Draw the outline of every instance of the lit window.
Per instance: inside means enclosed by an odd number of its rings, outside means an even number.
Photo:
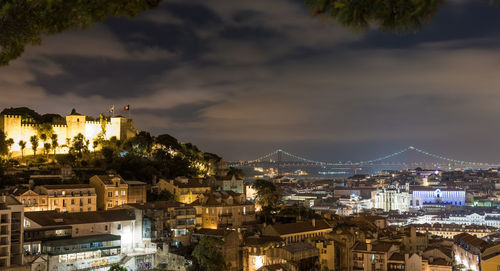
[[[118,197],[119,196],[119,192],[117,191],[115,191],[115,197]]]

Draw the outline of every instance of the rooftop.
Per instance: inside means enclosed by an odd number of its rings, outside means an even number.
[[[72,225],[81,224],[99,223],[106,222],[124,221],[135,220],[135,216],[130,210],[124,209],[115,209],[117,210],[98,211],[79,213],[78,212],[74,213],[51,211],[25,212],[25,217],[33,221],[41,226]]]

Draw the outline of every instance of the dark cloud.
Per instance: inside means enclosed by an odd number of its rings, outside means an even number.
[[[499,161],[496,135],[500,130],[495,124],[500,116],[497,72],[500,62],[497,46],[500,19],[497,15],[499,7],[480,2],[452,2],[442,7],[434,20],[420,32],[395,35],[374,30],[363,33],[356,33],[312,17],[301,1],[274,0],[236,1],[214,0],[166,1],[157,9],[143,13],[136,20],[114,19],[83,31],[68,32],[45,38],[43,46],[28,48],[26,55],[4,68],[0,74],[1,95],[0,107],[29,106],[41,112],[67,113],[73,107],[86,114],[95,115],[106,110],[111,105],[131,104],[131,114],[137,127],[156,133],[169,133],[184,141],[191,141],[205,150],[223,155],[230,159],[251,159],[277,148],[282,148],[316,160],[365,160],[413,145],[465,160]]]

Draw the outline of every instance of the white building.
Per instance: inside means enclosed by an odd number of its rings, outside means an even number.
[[[390,185],[392,186],[382,188],[372,192],[372,199],[374,207],[378,209],[382,209],[386,211],[396,210],[400,212],[406,212],[409,210],[410,200],[410,195],[407,189],[401,187],[397,185]]]
[[[0,269],[6,268],[10,266],[20,265],[22,262],[22,250],[21,246],[23,231],[22,224],[24,213],[24,207],[14,196],[2,196],[0,199]]]
[[[25,216],[24,225],[27,232],[33,234],[25,237],[30,242],[25,242],[24,247],[25,253],[46,259],[47,270],[56,271],[62,271],[79,269],[106,270],[108,266],[114,263],[118,263],[128,266],[131,270],[151,268],[155,266],[155,249],[145,249],[143,244],[142,233],[135,232],[142,229],[141,225],[137,225],[136,218],[133,211],[125,209],[79,213],[64,213],[52,211],[30,212]],[[35,250],[39,255],[33,255]]]
[[[465,190],[444,188],[440,189],[439,188],[425,187],[416,187],[412,189],[410,202],[411,208],[415,208],[419,209],[431,205],[444,205],[465,206]]]

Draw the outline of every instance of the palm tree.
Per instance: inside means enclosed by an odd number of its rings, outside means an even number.
[[[26,142],[22,140],[21,139],[18,143],[20,147],[21,151],[22,159],[20,160],[23,160],[24,149],[26,148]]]
[[[52,134],[51,138],[51,142],[54,153],[54,158],[56,154],[56,150],[59,145],[58,144],[58,135],[56,134]]]
[[[30,137],[30,142],[31,142],[34,155],[35,157],[36,155],[36,151],[38,147],[39,143],[38,137],[35,135],[34,135]]]

